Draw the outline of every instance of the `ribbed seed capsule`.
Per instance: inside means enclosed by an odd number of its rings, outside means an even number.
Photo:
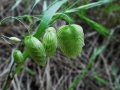
[[[15,50],[13,54],[14,59],[15,63],[20,64],[22,63],[23,59],[23,55],[19,50]]]
[[[33,60],[38,64],[42,66],[44,66],[46,63],[46,55],[44,47],[42,43],[36,38],[32,36],[27,36],[24,41],[25,43],[26,48],[28,51]]]
[[[46,55],[50,57],[54,56],[55,52],[56,52],[57,44],[57,40],[56,31],[53,27],[49,27],[48,29],[47,27],[45,34],[43,38],[43,44],[45,48],[46,54]]]
[[[80,53],[84,44],[84,35],[82,27],[78,25],[74,24],[70,25],[66,25],[62,26],[58,29],[57,35],[58,43],[62,52],[64,52],[62,53],[68,57],[73,58],[74,58]]]

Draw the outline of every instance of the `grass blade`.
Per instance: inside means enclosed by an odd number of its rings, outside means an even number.
[[[102,0],[94,3],[92,3],[85,5],[75,8],[68,10],[65,11],[65,13],[71,13],[76,12],[83,9],[87,9],[91,8],[102,5],[113,1],[114,0]]]
[[[116,90],[120,90],[119,80],[119,76],[117,74],[117,70],[115,66],[114,67],[113,65],[111,70],[115,78],[115,82],[114,80]]]
[[[23,0],[17,0],[15,4],[11,7],[10,11],[14,10],[21,2]]]
[[[43,13],[47,8],[47,2],[48,1],[44,0],[43,7]]]
[[[34,7],[38,4],[40,0],[34,0],[34,4],[32,5],[30,13],[33,11]]]
[[[71,85],[68,89],[69,90],[73,90],[73,87],[74,89],[77,85],[82,79],[88,70],[89,69],[91,68],[93,63],[96,58],[105,48],[104,46],[100,48],[99,49],[95,48],[92,56],[91,57],[89,62],[85,69],[83,69],[81,73],[78,74],[77,78],[73,81]]]
[[[33,71],[30,69],[24,66],[23,65],[23,69],[25,69],[29,74],[34,75],[35,75],[34,71]]]
[[[40,23],[40,24],[35,34],[34,35],[35,37],[39,39],[42,35],[42,33],[47,27],[51,19],[55,14],[55,12],[59,9],[62,4],[68,1],[69,0],[64,0],[60,1],[52,5],[50,9],[49,7],[49,10],[45,11],[43,16],[41,20],[42,20]],[[49,16],[48,17],[48,15],[49,15]]]
[[[96,30],[96,31],[102,35],[108,37],[106,36],[111,36],[110,31],[101,25],[95,22],[84,16],[80,14],[77,15],[82,19],[89,25],[91,26],[89,27],[91,27]]]
[[[92,76],[99,82],[103,84],[108,84],[108,82],[102,78],[96,75]]]

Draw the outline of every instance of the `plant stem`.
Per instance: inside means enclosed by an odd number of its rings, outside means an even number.
[[[13,62],[10,68],[10,71],[9,71],[7,79],[4,87],[3,90],[7,90],[10,84],[10,83],[13,79],[14,78],[10,76],[12,75],[10,75],[13,67],[14,66],[14,62]]]

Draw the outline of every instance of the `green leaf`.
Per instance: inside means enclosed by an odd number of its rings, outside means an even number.
[[[21,2],[23,0],[16,0],[16,3],[11,7],[10,11],[14,10]]]
[[[93,52],[97,55],[98,55],[104,50],[106,46],[103,46],[97,50],[95,51],[97,52]]]
[[[29,6],[29,1],[31,0],[26,0],[25,5],[26,10]]]
[[[35,37],[39,39],[42,35],[43,31],[47,28],[49,23],[51,19],[55,14],[55,12],[59,9],[61,5],[68,1],[69,0],[62,0],[58,2],[57,2],[50,7],[49,10],[45,11],[39,26],[35,34],[34,35]]]
[[[112,66],[111,70],[114,76],[115,80],[115,82],[114,80],[116,90],[120,90],[119,79],[118,80],[119,76],[117,74],[117,68],[114,66]]]
[[[77,15],[82,19],[89,25],[91,26],[89,27],[91,27],[96,30],[96,31],[102,35],[107,37],[108,36],[113,36],[109,33],[111,32],[103,26],[95,22],[84,16],[80,14]]]
[[[107,84],[108,82],[102,78],[96,75],[92,76],[99,82],[103,84]]]
[[[114,0],[103,0],[93,3],[88,4],[75,8],[68,10],[65,11],[65,13],[71,13],[76,12],[82,9],[85,10],[83,9],[87,9],[91,8],[105,4],[113,1]]]
[[[43,13],[47,8],[47,0],[44,0],[43,7]]]
[[[114,76],[117,76],[117,70],[115,66],[112,66],[112,72]]]
[[[34,7],[38,4],[40,0],[34,0],[34,4],[32,5],[30,13],[33,11]]]
[[[72,9],[70,8],[74,8],[72,7],[79,3],[80,0],[76,0],[73,4],[68,7],[67,10]]]
[[[24,68],[29,74],[34,75],[36,74],[31,70],[28,68],[23,66],[23,70]]]
[[[120,10],[120,5],[116,4],[114,4],[107,9],[109,10],[105,10],[108,12],[109,15],[111,11],[116,10]]]

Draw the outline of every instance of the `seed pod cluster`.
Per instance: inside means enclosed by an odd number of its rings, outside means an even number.
[[[25,43],[26,48],[28,51],[30,55],[36,63],[40,64],[38,65],[44,66],[46,63],[46,55],[44,47],[42,43],[36,38],[32,36],[27,36],[24,41]]]
[[[74,24],[70,25],[65,25],[60,27],[57,32],[57,37],[59,46],[64,55],[68,56],[67,57],[73,58],[77,57],[75,56],[78,55],[81,51],[84,44],[84,35],[82,27],[78,25]]]
[[[46,55],[50,57],[54,56],[54,55],[56,51],[57,45],[57,41],[56,30],[52,27],[48,27],[50,28],[47,28],[43,38],[43,43],[46,53]]]
[[[22,63],[23,59],[23,55],[19,50],[15,50],[13,54],[14,59],[15,63],[20,64]]]
[[[37,63],[42,66],[44,66],[46,63],[46,56],[52,57],[52,55],[53,57],[56,51],[57,45],[58,42],[60,48],[64,55],[70,58],[74,58],[81,52],[82,48],[84,45],[84,35],[82,27],[76,24],[70,24],[72,25],[67,25],[61,26],[58,30],[56,35],[56,30],[52,27],[47,28],[43,38],[43,44],[36,38],[32,36],[27,36],[24,41],[25,43],[26,49],[28,50],[29,54],[34,60]]]

